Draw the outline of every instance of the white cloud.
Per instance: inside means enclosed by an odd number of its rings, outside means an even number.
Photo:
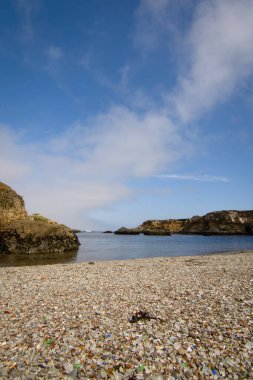
[[[162,174],[160,175],[155,175],[154,177],[162,179],[166,179],[185,180],[195,181],[206,182],[221,182],[225,183],[229,182],[229,179],[225,177],[218,176],[202,175],[191,175],[167,174]]]
[[[78,144],[81,153],[84,146],[83,154],[86,155],[87,160],[83,168],[87,172],[92,173],[95,167],[102,175],[125,178],[150,176],[159,167],[164,166],[182,156],[184,148],[182,138],[175,127],[167,116],[161,112],[148,112],[142,116],[135,113],[124,107],[114,107],[107,114],[101,115],[92,121],[93,125],[93,130],[89,130],[89,135],[87,136],[87,127],[78,130],[79,138]]]
[[[179,84],[174,94],[170,99],[173,103],[182,121],[186,123],[201,115],[201,113],[208,110],[219,102],[224,102],[248,75],[252,74],[253,68],[253,4],[252,0],[213,0],[200,3],[192,26],[187,37],[185,46],[187,56],[191,59],[187,63],[189,68],[187,73],[179,79]]]
[[[22,188],[22,194],[25,198],[29,212],[39,212],[47,216],[65,223],[81,227],[84,219],[94,210],[120,200],[130,198],[134,195],[128,181],[135,178],[150,176],[168,164],[182,157],[185,153],[187,144],[166,115],[161,112],[150,112],[140,116],[124,107],[113,107],[106,114],[101,114],[84,124],[80,124],[70,128],[60,137],[50,141],[45,144],[29,145],[24,146],[11,135],[5,141],[5,150],[0,150],[0,162],[5,162],[5,170],[1,172],[1,180],[10,184],[18,190]],[[16,176],[12,172],[12,182],[9,174],[13,167],[17,169]]]
[[[177,117],[184,123],[188,123],[199,117],[204,112],[209,110],[218,103],[226,101],[232,93],[240,88],[241,83],[251,75],[253,70],[253,0],[207,0],[198,2],[196,8],[192,23],[183,35],[176,25],[176,21],[182,11],[188,7],[190,3],[193,8],[193,2],[180,0],[175,3],[170,0],[155,1],[151,0],[141,0],[136,12],[136,27],[134,39],[137,46],[142,50],[150,50],[159,48],[164,36],[172,43],[173,40],[182,46],[175,46],[176,51],[182,50],[180,63],[179,67],[183,67],[182,74],[178,78],[178,83],[174,91],[167,91],[168,107],[174,110]],[[169,45],[165,48],[170,49]]]
[[[80,228],[91,228],[91,226],[86,224],[90,222],[90,215],[93,210],[103,206],[131,196],[130,190],[126,186],[114,182],[110,182],[95,180],[73,178],[67,170],[64,179],[57,176],[57,173],[54,173],[56,178],[48,177],[48,182],[40,181],[32,185],[27,186],[24,182],[23,189],[23,194],[25,198],[28,209],[31,213],[36,211],[68,225]]]
[[[3,178],[9,183],[25,176],[30,172],[30,168],[29,164],[25,158],[25,150],[18,143],[18,138],[6,126],[0,125],[0,182]]]

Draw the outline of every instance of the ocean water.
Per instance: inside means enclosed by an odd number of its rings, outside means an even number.
[[[35,265],[91,261],[106,260],[117,260],[141,258],[186,256],[211,254],[222,252],[228,252],[248,250],[253,250],[253,236],[211,236],[185,235],[159,236],[129,235],[120,235],[82,232],[78,234],[81,245],[77,251],[59,255],[46,254],[34,255],[7,255],[9,256],[0,255],[0,266],[12,266]]]

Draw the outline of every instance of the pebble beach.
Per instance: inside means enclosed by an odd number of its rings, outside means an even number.
[[[1,322],[0,331],[0,379],[132,379],[253,379],[253,251],[229,254],[168,258],[141,259],[120,261],[105,261],[37,266],[0,268],[1,294],[0,303]]]

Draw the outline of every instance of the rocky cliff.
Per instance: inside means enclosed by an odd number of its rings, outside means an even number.
[[[179,233],[182,229],[187,221],[187,219],[169,219],[165,220],[148,220],[144,222],[140,225],[135,228],[131,228],[131,229],[123,227],[122,227],[116,231],[115,230],[115,234],[128,235],[135,235],[139,234],[150,235],[157,235],[163,236],[170,235],[173,233]]]
[[[211,212],[203,216],[195,216],[191,218],[185,219],[150,220],[146,221],[137,227],[132,229],[122,228],[115,232],[118,234],[138,234],[142,233],[148,235],[168,235],[172,233],[190,234],[213,235],[232,235],[238,234],[242,235],[253,234],[253,210],[245,211],[228,210],[228,211],[219,211]]]
[[[228,235],[237,234],[242,235],[249,234],[253,234],[253,211],[241,211],[231,210],[227,211],[221,211],[211,212],[203,216],[197,216],[192,218],[187,221],[181,231],[182,233],[189,234],[224,235]]]
[[[34,222],[28,219],[21,221],[15,221],[0,230],[0,254],[16,254],[14,253],[22,254],[45,253],[61,253],[67,251],[78,249],[79,244],[77,236],[67,227],[63,225],[55,225],[44,222]]]
[[[35,214],[29,217],[26,211],[24,202],[21,196],[8,186],[0,182],[0,254],[6,254],[15,253],[20,254],[43,253],[59,253],[71,250],[75,250],[79,247],[79,242],[77,237],[70,228],[48,219],[38,214]]]
[[[177,233],[181,231],[185,224],[187,220],[188,219],[168,219],[166,220],[148,220],[143,223],[139,226],[137,228],[140,232],[151,231],[156,231],[160,230],[164,231],[168,231],[172,233]]]
[[[0,227],[5,226],[12,222],[12,221],[23,220],[27,219],[28,216],[26,211],[24,202],[23,198],[19,195],[12,189],[8,186],[1,182],[0,183]]]

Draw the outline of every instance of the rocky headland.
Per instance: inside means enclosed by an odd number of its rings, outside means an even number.
[[[39,214],[34,214],[29,216],[25,208],[25,204],[23,198],[15,192],[12,188],[1,182],[0,183],[0,254],[21,254],[44,253],[59,253],[77,249],[79,245],[78,239],[74,232],[68,227],[46,218]]]
[[[246,211],[242,211],[230,210],[228,211],[221,211],[211,212],[203,216],[196,216],[192,218],[187,221],[182,229],[182,233],[194,234],[221,235],[249,235],[253,234],[253,210]]]
[[[161,235],[169,235],[174,233],[187,234],[210,235],[253,235],[253,210],[244,211],[228,210],[220,211],[210,212],[203,216],[193,216],[192,218],[184,219],[149,220],[144,222],[135,228],[128,228],[122,227],[118,230],[114,232],[117,234],[122,234],[126,235],[130,234]]]

